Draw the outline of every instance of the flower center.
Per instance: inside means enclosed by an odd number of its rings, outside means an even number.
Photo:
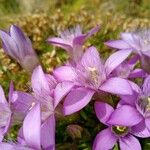
[[[112,126],[112,127],[113,132],[117,135],[121,135],[119,136],[123,135],[126,135],[128,132],[129,128],[125,126]]]
[[[88,67],[89,73],[90,73],[90,77],[92,80],[93,81],[96,83],[97,81],[98,83],[98,70],[94,67]]]
[[[145,39],[144,41],[143,41],[145,45],[148,45],[149,41]]]

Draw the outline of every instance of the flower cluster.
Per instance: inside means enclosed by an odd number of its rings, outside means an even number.
[[[23,33],[19,27],[12,25],[10,29],[10,32],[0,31],[0,35],[4,51],[11,57],[17,61],[24,69],[32,73],[31,80],[32,92],[28,93],[14,90],[14,87],[12,81],[10,84],[8,100],[6,100],[2,87],[0,87],[0,93],[1,97],[0,102],[0,148],[6,150],[55,150],[55,114],[58,110],[58,105],[63,104],[62,111],[64,116],[73,114],[79,111],[86,106],[89,102],[94,100],[95,102],[94,106],[96,115],[100,122],[107,126],[107,128],[99,132],[93,142],[93,150],[108,150],[113,148],[118,141],[121,150],[141,150],[141,146],[138,137],[143,138],[150,137],[150,67],[150,55],[149,51],[150,45],[150,31],[146,30],[138,32],[128,33],[121,33],[121,40],[114,40],[104,43],[108,46],[118,50],[109,56],[105,61],[101,59],[96,47],[92,46],[86,49],[83,46],[87,39],[97,32],[98,32],[100,27],[98,26],[86,33],[82,33],[81,27],[77,26],[73,29],[61,32],[59,37],[50,37],[47,41],[48,43],[65,49],[69,56],[69,60],[64,65],[57,68],[50,74],[44,72],[35,52],[32,47],[31,42]],[[10,128],[17,124],[21,124],[16,143],[9,142],[5,142],[4,137],[8,133]],[[112,106],[106,102],[104,95],[109,93],[115,95],[120,99],[120,100]],[[143,79],[143,84],[138,85],[138,82],[133,82],[138,78]],[[137,66],[142,66],[139,68],[135,67]],[[72,126],[68,129],[72,130]]]

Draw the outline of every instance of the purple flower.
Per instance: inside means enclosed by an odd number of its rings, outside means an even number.
[[[142,67],[146,72],[150,73],[149,64],[150,66],[150,55],[149,51],[150,47],[150,30],[143,30],[143,31],[127,33],[122,33],[121,36],[121,40],[117,40],[111,41],[106,42],[105,44],[111,47],[121,50],[127,50],[131,49],[134,53],[140,56],[140,60],[141,60]]]
[[[0,143],[0,147],[5,149],[6,150],[21,150],[19,149],[26,150],[41,150],[41,146],[45,149],[54,150],[55,148],[54,141],[55,134],[54,136],[51,132],[55,133],[53,131],[55,127],[54,128],[55,121],[54,116],[51,116],[45,123],[41,124],[41,109],[39,104],[34,105],[32,108],[24,119],[22,128],[20,130],[18,138],[18,142],[17,144],[9,143],[3,143],[5,142]]]
[[[92,97],[96,92],[103,91],[115,94],[121,95],[132,94],[132,90],[128,80],[123,79],[118,77],[109,77],[110,73],[118,66],[123,62],[126,57],[130,52],[130,50],[128,51],[120,51],[113,54],[107,59],[104,65],[102,63],[100,57],[99,59],[99,54],[95,47],[90,47],[83,55],[82,59],[81,60],[76,67],[67,66],[63,66],[56,69],[54,72],[55,77],[61,82],[70,82],[74,83],[74,87],[72,89],[66,97],[64,103],[64,115],[68,115],[80,110],[89,103]]]
[[[99,26],[96,26],[96,27],[92,29],[88,32],[84,34],[83,35],[82,30],[80,26],[79,25],[74,28],[69,30],[67,30],[65,31],[60,33],[60,37],[56,37],[50,38],[47,40],[48,42],[49,43],[62,48],[66,50],[68,52],[71,59],[71,63],[74,64],[78,63],[78,62],[80,59],[83,53],[83,49],[82,47],[85,41],[91,36],[95,33],[98,32],[99,28]]]
[[[120,149],[123,150],[130,150],[132,149],[141,150],[141,147],[139,142],[132,134],[132,127],[140,122],[142,119],[141,115],[138,112],[135,108],[128,105],[124,105],[114,110],[111,106],[106,103],[100,102],[96,102],[95,105],[95,111],[98,118],[100,122],[101,122],[108,126],[108,128],[103,130],[97,134],[96,138],[95,138],[93,146],[93,150],[107,150],[112,149],[117,142],[118,141],[119,141]]]
[[[39,61],[34,50],[33,50],[31,42],[28,37],[26,37],[23,33],[20,28],[14,25],[13,24],[10,28],[10,32],[9,33],[5,33],[7,32],[1,30],[0,32],[0,36],[2,40],[3,48],[5,52],[6,53],[14,59],[26,70],[32,72],[32,71],[39,63]]]
[[[139,57],[135,56],[133,57],[128,60],[126,60],[117,67],[111,74],[111,76],[117,76],[123,78],[137,78],[137,77],[139,78],[143,78],[147,76],[146,72],[142,69],[140,68],[135,68],[136,63],[137,65],[138,58]]]
[[[142,88],[143,89],[134,89],[134,95],[130,96],[126,96],[122,97],[121,101],[121,105],[123,104],[127,104],[131,105],[137,109],[139,113],[140,114],[141,114],[143,118],[141,122],[133,128],[136,130],[139,129],[139,132],[134,133],[135,134],[137,135],[135,136],[142,137],[150,137],[150,76],[148,76],[145,80],[143,85]],[[134,132],[134,130],[132,131]]]

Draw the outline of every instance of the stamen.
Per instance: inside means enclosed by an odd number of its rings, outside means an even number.
[[[123,136],[127,134],[129,130],[129,128],[125,126],[112,126],[112,130],[116,135]]]
[[[90,71],[90,76],[91,78],[95,83],[98,82],[98,72],[96,68],[94,67],[88,67],[89,73]]]
[[[32,102],[31,107],[28,109],[31,110],[33,108],[36,103],[34,102]]]
[[[144,41],[143,41],[146,46],[149,42],[149,41],[145,39]]]

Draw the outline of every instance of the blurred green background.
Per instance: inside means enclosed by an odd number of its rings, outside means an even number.
[[[101,25],[101,30],[93,37],[86,42],[86,46],[95,45],[98,49],[104,59],[110,54],[110,50],[102,43],[108,40],[119,38],[119,33],[125,31],[130,31],[137,30],[141,28],[150,28],[150,0],[0,0],[0,29],[9,30],[10,24],[15,24],[21,27],[25,33],[29,36],[32,41],[33,45],[46,72],[51,72],[53,68],[60,65],[64,63],[68,56],[66,54],[64,50],[49,45],[44,41],[50,36],[57,36],[59,31],[62,31],[68,28],[74,27],[75,25],[80,24],[85,32],[93,27],[98,24]],[[104,126],[100,125],[93,112],[93,108],[89,105],[77,115],[61,119],[57,126],[56,141],[58,150],[90,150],[92,143],[93,139],[98,131]],[[30,75],[26,72],[13,60],[4,54],[0,44],[0,83],[4,88],[7,93],[9,85],[10,80],[14,80],[15,88],[24,91],[29,91],[30,81]],[[66,127],[71,124],[79,124],[81,127],[77,127],[77,132],[73,133],[67,132],[68,131]],[[141,141],[144,150],[150,150],[150,139],[142,140]],[[8,135],[8,139],[14,139],[16,135],[14,128],[12,134]],[[113,149],[117,150],[119,148],[117,146]]]

